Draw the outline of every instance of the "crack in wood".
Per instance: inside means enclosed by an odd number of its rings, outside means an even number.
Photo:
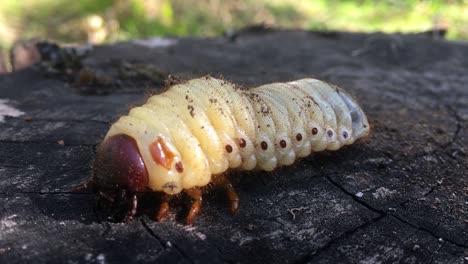
[[[440,236],[435,235],[432,231],[426,228],[420,227],[411,223],[410,222],[403,219],[400,216],[392,214],[393,217],[403,223],[410,226],[411,227],[429,234],[433,237],[437,239],[442,239],[445,241],[449,242],[449,243],[462,248],[467,249],[468,249],[465,245],[458,243],[450,239]]]
[[[162,248],[165,250],[167,247],[166,243],[151,229],[143,219],[140,219],[140,222],[149,235],[157,240]]]
[[[324,178],[328,179],[331,183],[337,187],[343,192],[349,196],[354,200],[368,209],[374,212],[378,213],[382,216],[386,216],[388,214],[394,217],[401,222],[406,224],[415,229],[428,233],[433,237],[437,239],[442,238],[443,240],[448,242],[459,247],[466,248],[466,246],[462,244],[456,242],[450,239],[443,237],[435,235],[432,231],[426,228],[420,227],[411,223],[410,222],[403,219],[399,216],[393,213],[388,213],[387,211],[383,211],[379,209],[374,208],[368,204],[359,199],[354,195],[348,191],[343,187],[336,182],[329,176],[328,175]]]
[[[318,257],[322,252],[329,248],[334,244],[340,241],[349,237],[355,233],[360,230],[368,227],[378,222],[383,219],[386,215],[380,215],[350,230],[344,232],[339,236],[329,241],[323,246],[308,254],[302,257],[297,260],[291,263],[298,264],[313,262],[314,258]]]
[[[328,175],[326,175],[325,178],[332,184],[348,196],[349,196],[355,201],[359,204],[363,206],[373,212],[377,213],[382,216],[385,216],[387,213],[384,211],[374,208],[368,204],[364,202],[357,197],[335,181]]]
[[[191,263],[193,264],[194,262],[194,260],[187,255],[176,243],[172,242],[172,246],[177,250],[177,253],[178,251],[180,255]]]
[[[446,241],[442,242],[444,243],[441,243],[439,247],[435,250],[431,256],[429,263],[433,263],[434,261],[434,259],[438,254],[440,250],[444,245],[445,247]]]
[[[449,105],[445,105],[449,112],[453,113],[452,114],[455,118],[456,125],[456,129],[450,140],[446,143],[440,146],[444,149],[446,149],[450,147],[455,143],[459,136],[459,134],[462,128],[462,126],[461,124],[463,119],[461,117],[456,109]]]

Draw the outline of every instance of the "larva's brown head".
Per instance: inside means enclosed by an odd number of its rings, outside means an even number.
[[[113,205],[128,201],[122,201],[122,199],[127,199],[129,195],[144,190],[148,184],[148,172],[136,142],[131,136],[120,134],[108,138],[98,147],[94,164],[94,190],[99,196],[99,202],[107,200],[105,203]]]

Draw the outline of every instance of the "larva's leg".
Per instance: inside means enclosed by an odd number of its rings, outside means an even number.
[[[202,203],[202,192],[200,188],[198,187],[194,187],[185,191],[193,200],[193,202],[188,214],[186,218],[186,223],[189,224],[193,223],[200,211]]]
[[[158,222],[161,222],[167,215],[170,209],[169,202],[172,196],[167,194],[163,194],[162,202],[161,202],[159,210],[156,218]]]
[[[220,186],[225,189],[229,199],[232,214],[236,214],[239,206],[239,197],[236,192],[232,184],[229,180],[226,175],[222,174],[221,175],[217,175],[213,180],[215,184]]]
[[[131,197],[131,206],[125,218],[125,222],[129,222],[133,220],[134,216],[136,215],[138,202],[137,195],[135,194],[133,194],[129,197]]]

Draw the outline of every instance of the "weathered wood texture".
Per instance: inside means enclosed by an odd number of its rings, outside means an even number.
[[[95,47],[84,63],[98,69],[123,61],[153,64],[163,71],[186,79],[208,74],[225,78],[247,86],[312,76],[340,85],[357,97],[370,119],[372,130],[369,140],[332,153],[321,153],[271,173],[256,172],[233,175],[241,201],[239,215],[232,216],[223,195],[216,190],[206,196],[202,213],[192,227],[181,224],[187,208],[177,205],[167,222],[159,223],[153,220],[158,205],[150,206],[131,223],[122,224],[99,221],[93,208],[92,195],[69,193],[72,187],[88,179],[95,146],[101,141],[111,122],[133,105],[142,103],[149,87],[128,84],[105,95],[84,94],[74,85],[56,78],[47,78],[32,69],[0,76],[0,98],[12,100],[8,104],[26,113],[24,117],[8,118],[0,126],[0,262],[61,263],[169,262],[180,263],[255,263],[326,263],[347,262],[462,263],[466,261],[468,246],[468,135],[468,45],[432,39],[423,35],[404,35],[321,33],[298,31],[261,31],[241,33],[233,37],[175,39],[167,46],[150,47],[131,42]]]

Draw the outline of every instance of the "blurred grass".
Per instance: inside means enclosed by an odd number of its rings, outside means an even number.
[[[82,0],[78,1],[60,0],[0,0],[0,46],[9,47],[15,40],[35,37],[46,38],[61,42],[87,42],[98,43],[145,37],[175,35],[179,36],[192,35],[218,35],[225,31],[238,29],[248,25],[264,23],[275,27],[325,30],[403,32],[411,32],[424,31],[436,28],[448,28],[448,39],[461,40],[468,40],[468,0],[425,0],[383,0],[379,1],[361,0],[307,0],[303,1],[285,0],[203,0]]]

